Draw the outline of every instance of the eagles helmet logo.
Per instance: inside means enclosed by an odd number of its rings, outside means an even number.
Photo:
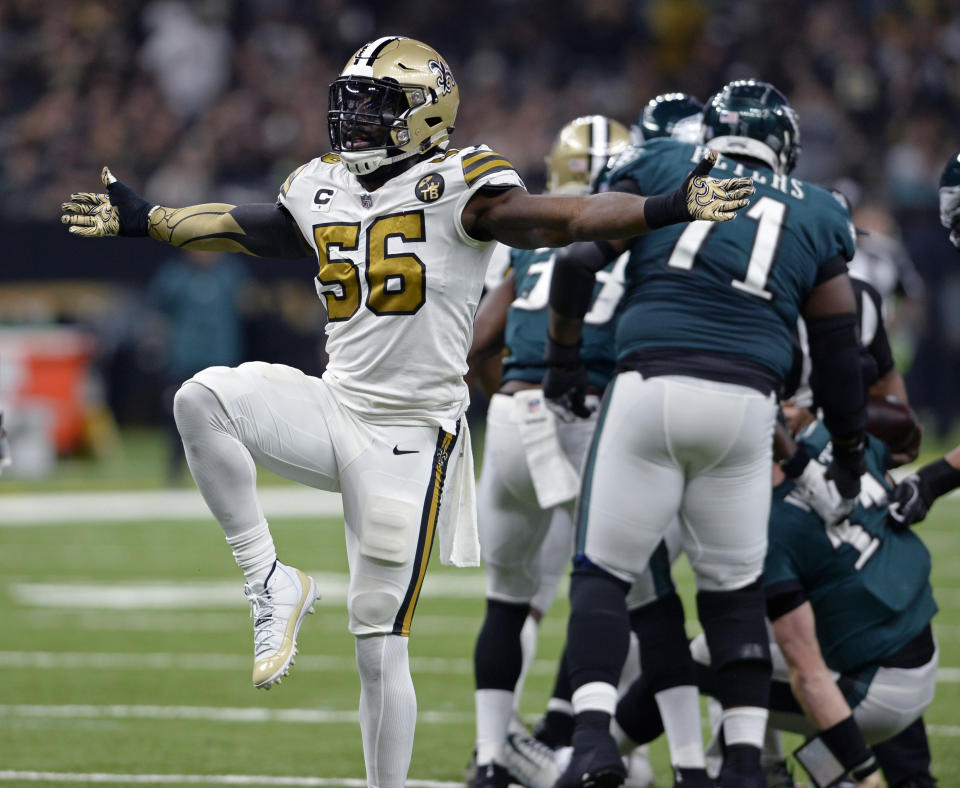
[[[432,173],[422,177],[418,182],[415,188],[415,194],[418,200],[425,203],[430,203],[439,200],[443,195],[445,183],[443,178],[438,174]]]

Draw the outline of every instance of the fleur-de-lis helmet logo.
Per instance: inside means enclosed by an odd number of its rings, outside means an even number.
[[[431,59],[427,64],[429,69],[437,75],[437,86],[439,91],[442,95],[446,95],[450,93],[456,83],[450,70],[445,63]]]

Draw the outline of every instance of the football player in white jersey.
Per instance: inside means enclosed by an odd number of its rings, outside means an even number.
[[[706,177],[716,156],[710,153],[674,193],[648,198],[624,194],[575,197],[529,196],[509,160],[485,147],[447,148],[459,102],[459,88],[445,60],[431,47],[406,37],[386,36],[364,45],[352,56],[329,90],[329,131],[334,151],[297,168],[283,184],[276,204],[207,204],[175,208],[149,204],[103,169],[108,194],[78,193],[63,205],[63,222],[78,236],[148,236],[180,247],[288,258],[315,257],[320,265],[315,284],[327,311],[328,368],[320,379],[285,366],[256,362],[204,370],[182,385],[173,407],[191,472],[242,568],[254,618],[254,685],[269,688],[290,670],[300,623],[318,595],[312,578],[280,562],[256,492],[256,463],[302,484],[342,492],[350,573],[348,608],[361,682],[360,716],[368,783],[379,788],[403,786],[409,766],[417,704],[409,671],[407,637],[434,540],[445,563],[469,565],[479,562],[470,438],[463,417],[468,398],[464,379],[473,318],[494,239],[522,249],[625,237],[678,221],[732,219],[754,191],[749,177],[718,180]]]

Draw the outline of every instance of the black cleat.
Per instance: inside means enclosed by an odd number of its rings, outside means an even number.
[[[505,767],[493,762],[482,765],[477,765],[476,774],[472,784],[474,788],[507,788],[512,781],[510,773]]]
[[[578,731],[575,737],[575,748],[569,765],[559,778],[554,788],[617,788],[624,783],[626,776],[626,769],[614,740],[605,730]]]
[[[722,768],[717,781],[718,788],[767,788],[767,778],[762,769],[751,770],[750,772],[742,772],[729,768]]]
[[[532,733],[533,737],[552,749],[570,746],[574,727],[574,720],[572,715],[554,711],[548,711],[536,724]]]
[[[717,788],[717,783],[713,779],[709,777],[705,769],[701,768],[675,768],[674,772],[675,776],[674,784],[674,788]]]

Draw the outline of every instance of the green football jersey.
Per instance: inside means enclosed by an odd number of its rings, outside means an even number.
[[[796,178],[776,174],[762,167],[756,170],[722,157],[711,173],[714,177],[752,176],[757,192],[734,220],[724,223],[701,221],[668,226],[635,238],[627,271],[627,293],[615,340],[618,360],[636,352],[675,351],[743,358],[782,381],[790,369],[792,354],[791,334],[799,313],[816,282],[821,265],[838,257],[849,261],[855,252],[855,233],[847,209],[824,190]],[[707,150],[702,146],[658,137],[613,158],[600,190],[625,179],[633,180],[642,195],[662,194],[676,190]]]
[[[534,250],[511,250],[511,265],[514,275],[516,298],[509,307],[505,331],[505,355],[503,361],[503,381],[518,380],[540,383],[547,370],[543,360],[548,326],[547,309],[550,287],[557,249],[542,248]],[[584,319],[581,354],[587,373],[589,384],[601,389],[607,385],[614,371],[614,320],[624,292],[624,271],[629,257],[625,253],[597,273],[592,304]]]
[[[770,517],[768,550],[764,570],[764,583],[769,595],[801,590],[813,607],[819,643],[828,667],[843,673],[890,656],[922,632],[937,610],[929,580],[931,566],[930,555],[919,537],[913,530],[896,531],[886,526],[888,507],[880,505],[889,486],[885,479],[886,446],[868,435],[867,470],[861,481],[862,489],[857,506],[847,520],[828,528],[794,490],[794,482],[788,481],[775,488]],[[827,465],[831,455],[830,437],[825,427],[817,422],[800,441],[812,457]]]

